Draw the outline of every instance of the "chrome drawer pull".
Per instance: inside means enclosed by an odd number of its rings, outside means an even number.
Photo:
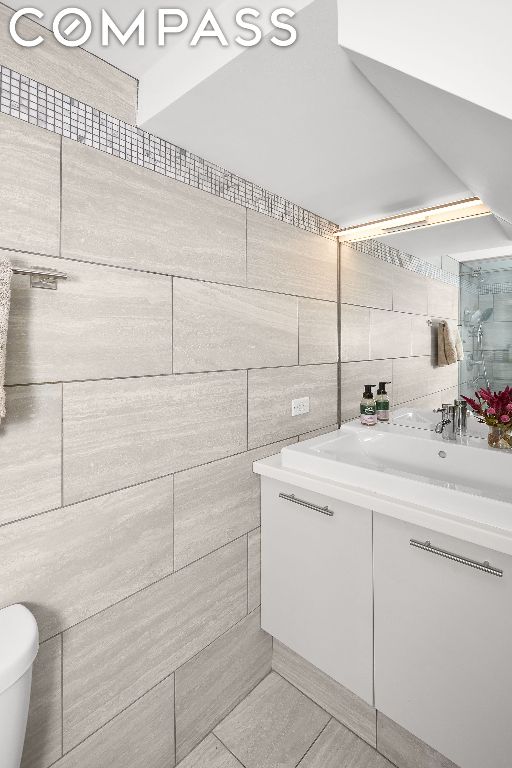
[[[318,505],[312,503],[298,498],[293,494],[288,494],[281,492],[278,497],[284,499],[299,505],[319,512],[325,515],[330,516],[334,516],[334,512],[327,506],[322,507]]]
[[[463,557],[439,548],[432,545],[430,541],[421,542],[410,538],[410,545],[416,548],[423,550],[450,560],[498,577],[503,577],[503,571],[490,565],[488,561],[482,563],[468,558]]]

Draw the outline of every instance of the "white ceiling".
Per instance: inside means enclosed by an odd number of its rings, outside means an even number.
[[[266,41],[243,52],[187,91],[182,82],[190,75],[178,56],[180,45],[166,51],[170,69],[167,74],[175,93],[186,92],[142,124],[145,128],[344,226],[384,216],[406,209],[434,205],[467,195],[471,192],[360,73],[337,43],[337,0],[315,0],[295,16],[300,39],[291,48],[277,48]],[[122,69],[140,78],[139,98],[142,105],[146,87],[155,89],[166,82],[159,67],[166,52],[151,45],[143,49],[129,45],[124,49],[117,44],[103,49],[93,42],[88,48]],[[106,7],[119,24],[130,22],[141,5],[135,0],[116,2],[85,0],[80,6],[98,19],[100,7]],[[186,0],[178,5],[189,11],[197,22],[205,7],[225,7],[228,0],[205,4]],[[37,4],[50,15],[63,6],[61,0],[42,0]],[[160,5],[153,0],[142,5],[152,12]],[[191,54],[199,53],[199,47],[218,44],[206,39]],[[18,7],[24,6],[23,0],[9,0]],[[148,85],[151,71],[158,74]]]

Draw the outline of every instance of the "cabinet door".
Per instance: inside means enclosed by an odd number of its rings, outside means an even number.
[[[372,580],[372,517],[370,511],[262,477],[262,625],[268,632],[321,670],[371,704],[373,700]],[[332,515],[319,511],[327,505]],[[285,496],[296,496],[291,500]]]
[[[462,541],[376,514],[374,518],[375,680],[375,701],[378,709],[463,768],[511,768],[512,757],[512,558]],[[485,563],[503,571],[503,577],[477,569],[467,560]],[[431,542],[426,551],[411,545],[411,541],[420,543]],[[460,561],[449,560],[443,553],[456,555]]]

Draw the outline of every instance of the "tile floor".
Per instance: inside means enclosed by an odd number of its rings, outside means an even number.
[[[393,768],[391,764],[371,747],[334,719],[297,689],[273,671],[235,708],[193,752],[179,764],[178,768]]]

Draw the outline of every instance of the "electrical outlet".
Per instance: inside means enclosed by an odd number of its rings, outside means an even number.
[[[305,414],[309,413],[310,409],[310,397],[305,397],[301,398],[292,400],[292,416],[296,416]]]

